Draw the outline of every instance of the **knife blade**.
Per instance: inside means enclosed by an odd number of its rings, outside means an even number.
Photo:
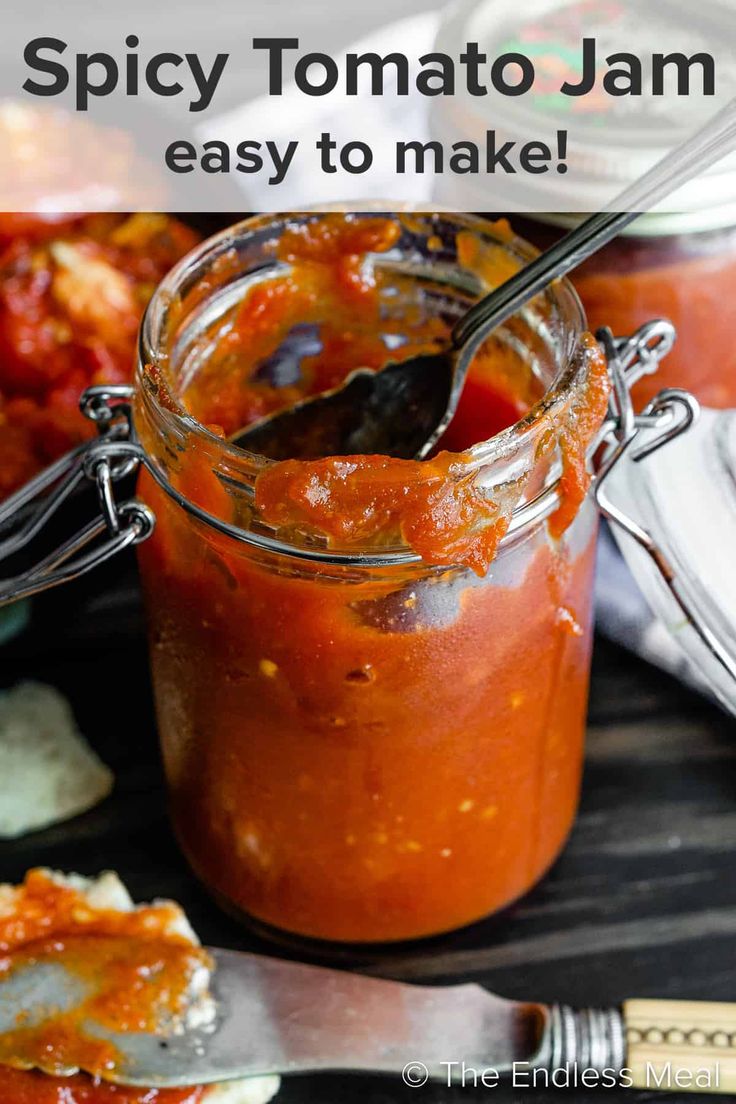
[[[198,1031],[160,1045],[160,1040],[144,1035],[115,1040],[124,1056],[115,1079],[132,1084],[169,1086],[225,1080],[250,1075],[336,1070],[399,1073],[411,1059],[423,1064],[432,1078],[447,1076],[443,1063],[457,1059],[508,1070],[514,1061],[532,1060],[542,1048],[549,1017],[544,1005],[509,1002],[474,984],[444,987],[423,987],[238,952],[217,950],[214,992],[220,1010],[214,1032]]]

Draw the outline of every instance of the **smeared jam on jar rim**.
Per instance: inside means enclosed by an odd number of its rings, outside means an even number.
[[[551,535],[559,538],[574,518],[590,486],[587,455],[607,411],[608,379],[604,355],[591,335],[583,334],[574,355],[574,381],[567,394],[548,399],[532,369],[492,334],[473,362],[463,402],[439,451],[426,461],[399,460],[383,456],[342,456],[310,461],[287,460],[264,467],[255,481],[257,517],[287,539],[311,534],[325,540],[330,548],[372,550],[406,544],[428,564],[468,566],[481,576],[489,569],[516,510],[528,492],[537,461],[550,466],[560,459],[559,505],[548,522]],[[448,347],[450,322],[428,312],[413,282],[392,269],[365,263],[367,256],[389,252],[401,234],[399,219],[331,214],[287,227],[274,247],[284,270],[253,285],[180,398],[189,414],[223,438],[303,398],[339,386],[356,367],[382,368],[388,363]],[[205,454],[193,446],[179,463],[177,488],[204,509],[233,521],[233,509]],[[462,228],[454,241],[458,261],[490,288],[501,283],[518,268],[518,260]],[[474,446],[497,436],[504,449],[533,425],[540,444],[523,474],[495,483],[489,475],[488,460],[480,462]],[[499,241],[511,236],[506,223],[496,228]],[[401,309],[386,310],[391,298]],[[302,340],[303,356],[293,352]]]

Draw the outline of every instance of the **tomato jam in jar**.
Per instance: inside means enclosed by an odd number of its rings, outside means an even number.
[[[249,922],[316,940],[382,943],[427,936],[468,924],[513,902],[536,882],[558,855],[574,819],[580,783],[591,645],[591,591],[597,514],[588,494],[587,460],[607,410],[607,368],[570,284],[560,281],[486,341],[476,358],[461,408],[440,447],[426,462],[355,456],[275,463],[244,452],[229,441],[242,427],[306,395],[338,385],[351,371],[442,347],[453,323],[482,293],[530,259],[534,252],[502,225],[460,215],[314,214],[251,219],[212,239],[176,268],[156,293],[144,322],[134,418],[151,469],[141,476],[141,494],[157,515],[156,531],[138,550],[149,619],[154,692],[175,828],[194,871],[221,901]]]

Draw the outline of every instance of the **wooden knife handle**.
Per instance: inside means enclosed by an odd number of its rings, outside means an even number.
[[[736,1093],[736,1004],[639,999],[627,1001],[622,1008],[627,1041],[626,1067],[631,1079],[631,1087],[653,1090],[708,1092],[730,1094]]]

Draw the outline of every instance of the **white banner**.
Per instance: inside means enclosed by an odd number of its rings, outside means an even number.
[[[61,5],[34,1],[6,5],[0,93],[0,210],[69,210],[276,211],[339,201],[356,210],[377,203],[490,211],[582,212],[614,204],[617,193],[736,95],[736,14],[732,0],[705,0],[697,6],[674,0],[549,0],[465,0],[446,9],[424,0],[402,5],[403,18],[387,0],[361,6],[340,0],[184,3],[171,7],[76,0]],[[731,155],[661,207],[663,211],[736,214],[736,159]]]

